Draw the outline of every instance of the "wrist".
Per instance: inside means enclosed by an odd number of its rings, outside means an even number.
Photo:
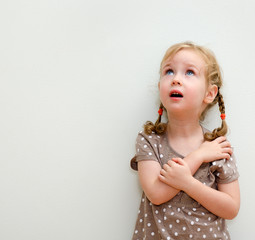
[[[196,161],[199,166],[202,165],[202,164],[204,160],[200,151],[199,150],[198,148],[197,150],[193,151],[190,155],[190,157]]]
[[[190,192],[193,192],[193,190],[196,185],[198,180],[196,179],[192,176],[191,177],[185,186],[182,190],[189,195]]]

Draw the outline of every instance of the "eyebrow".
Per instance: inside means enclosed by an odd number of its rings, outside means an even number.
[[[189,62],[185,63],[186,66],[195,68],[196,69],[199,71],[201,71],[201,69],[199,70],[197,66],[191,63],[187,63]],[[167,67],[171,67],[171,63],[168,63],[164,65],[163,64],[162,69],[163,69]]]

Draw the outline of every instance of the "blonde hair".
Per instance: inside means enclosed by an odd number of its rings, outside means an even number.
[[[218,103],[221,114],[225,114],[225,107],[222,94],[220,93],[220,89],[222,86],[222,77],[220,68],[218,63],[212,51],[204,47],[195,44],[191,42],[182,42],[184,43],[179,43],[172,46],[167,50],[161,62],[160,67],[160,77],[161,77],[163,65],[165,61],[171,59],[178,52],[183,49],[190,49],[196,51],[204,60],[206,64],[205,69],[205,77],[209,86],[209,84],[216,85],[218,88],[218,93],[213,102],[207,105],[205,109],[200,116],[200,121],[204,120],[206,114],[209,109],[217,103]],[[145,133],[150,134],[154,132],[158,134],[162,134],[166,132],[167,123],[161,123],[161,116],[160,114],[155,124],[148,120],[144,126]],[[222,119],[221,127],[215,129],[211,132],[204,133],[205,140],[211,141],[215,139],[220,136],[224,136],[227,132],[227,125],[225,119]],[[160,103],[160,108],[165,109],[162,103]]]

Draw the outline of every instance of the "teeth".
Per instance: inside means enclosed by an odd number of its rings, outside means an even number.
[[[171,96],[176,97],[181,97],[183,96],[179,93],[173,92],[171,95]]]

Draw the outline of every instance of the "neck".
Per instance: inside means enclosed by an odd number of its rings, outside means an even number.
[[[197,133],[198,134],[202,132],[202,129],[200,125],[199,120],[197,117],[185,119],[186,118],[179,119],[181,118],[176,118],[169,116],[169,120],[167,128],[168,134],[171,136],[180,137],[184,137],[186,138],[193,135]]]

